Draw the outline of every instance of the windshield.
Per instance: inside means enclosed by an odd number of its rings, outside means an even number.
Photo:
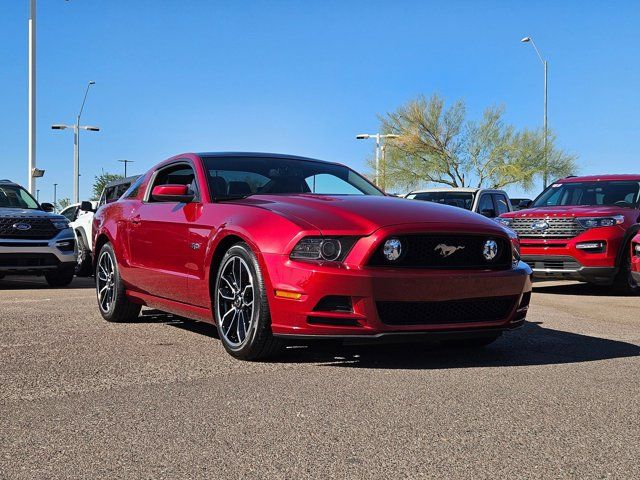
[[[202,159],[209,174],[208,179],[210,190],[214,199],[240,198],[255,194],[296,194],[305,193],[323,195],[385,195],[381,191],[351,169],[343,166],[311,160],[301,160],[271,157],[203,157]]]
[[[556,183],[547,188],[535,201],[532,206],[537,207],[570,206],[613,206],[633,208],[640,203],[640,181],[599,181],[597,182],[578,182]]]
[[[442,191],[440,192],[430,192],[412,193],[406,196],[407,198],[432,202],[455,206],[469,210],[472,210],[474,195],[472,192],[450,192]]]
[[[32,209],[40,209],[40,207],[36,201],[26,190],[19,186],[15,185],[0,185],[0,208]]]

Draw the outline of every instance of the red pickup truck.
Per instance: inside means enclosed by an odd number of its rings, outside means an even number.
[[[632,274],[632,267],[638,272],[640,268],[637,250],[632,240],[640,231],[640,175],[605,175],[601,176],[568,177],[557,181],[544,190],[541,195],[523,210],[502,214],[497,221],[518,233],[520,239],[522,260],[530,265],[536,278],[574,279],[602,285],[609,285],[624,293],[631,294],[640,293],[640,273]]]

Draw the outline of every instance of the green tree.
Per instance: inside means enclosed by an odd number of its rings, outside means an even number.
[[[519,130],[503,121],[504,107],[488,107],[479,121],[467,120],[465,103],[460,99],[446,109],[443,97],[435,95],[427,100],[423,95],[381,118],[381,132],[399,135],[399,138],[387,140],[385,160],[381,166],[380,183],[382,188],[409,189],[428,184],[446,185],[452,187],[470,187],[503,188],[507,186],[520,186],[527,190],[532,188],[536,179],[542,176],[546,169],[550,178],[562,177],[574,173],[576,169],[576,157],[563,151],[556,146],[556,136],[552,131],[548,135],[546,160],[544,149],[544,138],[541,131],[524,129]],[[371,159],[368,164],[374,168]]]
[[[55,207],[58,212],[69,206],[71,202],[69,198],[62,198],[58,200],[57,201]]]
[[[123,178],[125,178],[122,175],[105,172],[104,171],[99,175],[94,176],[93,193],[91,200],[98,200],[100,197],[104,188],[109,182]]]

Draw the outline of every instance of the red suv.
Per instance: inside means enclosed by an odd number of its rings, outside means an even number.
[[[607,175],[602,176],[568,177],[557,181],[548,187],[527,209],[502,215],[497,221],[518,233],[521,244],[522,259],[532,267],[535,277],[548,278],[575,279],[602,285],[612,285],[625,293],[639,293],[638,276],[631,273],[631,240],[640,231],[640,175]]]

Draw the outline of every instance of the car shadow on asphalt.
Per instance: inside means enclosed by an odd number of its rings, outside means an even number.
[[[618,293],[612,286],[602,286],[585,283],[575,283],[559,284],[555,283],[550,285],[545,285],[545,282],[534,282],[533,288],[534,293],[540,293],[562,295],[594,296],[613,297],[625,297],[625,295]]]
[[[95,282],[93,277],[75,277],[71,283],[71,284],[65,287],[50,287],[43,276],[8,276],[0,279],[0,291],[7,290],[55,290],[84,289],[95,288]]]
[[[321,365],[356,368],[397,369],[432,369],[498,367],[545,365],[572,363],[640,356],[640,346],[625,342],[547,328],[536,322],[526,322],[521,329],[506,333],[491,345],[477,349],[448,348],[438,343],[414,343],[347,345],[338,345],[333,342],[291,343],[281,355],[273,359],[269,363],[313,363]],[[139,322],[162,323],[215,339],[218,335],[216,327],[208,323],[193,321],[155,310],[144,310]]]

